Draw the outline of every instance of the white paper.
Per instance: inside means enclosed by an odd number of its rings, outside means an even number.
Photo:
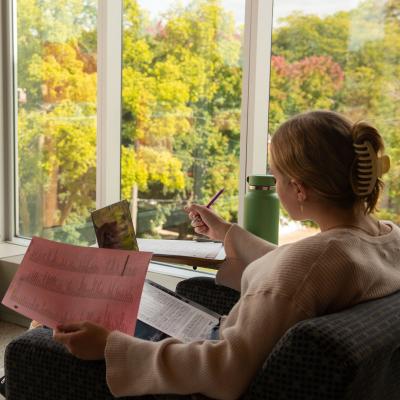
[[[223,244],[219,242],[200,242],[189,240],[169,240],[147,239],[138,239],[138,243],[140,251],[145,251],[152,252],[157,255],[164,255],[192,257],[210,259],[225,259],[225,254]]]
[[[154,327],[163,332],[184,342],[208,339],[213,328],[218,325],[219,319],[214,316],[183,301],[177,298],[152,285],[146,281],[144,285],[138,315],[138,319]]]

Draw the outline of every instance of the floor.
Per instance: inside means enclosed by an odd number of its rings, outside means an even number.
[[[26,331],[26,328],[0,321],[0,377],[4,376],[4,353],[6,345],[14,338],[19,335]],[[0,400],[4,400],[4,397],[0,395]]]

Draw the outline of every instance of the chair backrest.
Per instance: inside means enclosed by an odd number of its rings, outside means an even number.
[[[277,344],[249,388],[244,397],[247,400],[263,399],[274,400],[282,399],[349,400],[391,400],[400,399],[400,291],[392,295],[366,302],[340,312],[303,321],[291,328]]]

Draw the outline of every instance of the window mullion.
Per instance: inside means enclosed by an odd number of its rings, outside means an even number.
[[[5,106],[4,102],[7,98],[3,95],[5,90],[3,83],[7,81],[4,78],[5,70],[4,72],[5,58],[6,57],[5,50],[5,46],[2,45],[5,41],[5,34],[4,27],[8,25],[5,23],[5,2],[0,3],[0,43],[2,44],[0,54],[0,94],[1,92],[0,101],[0,145],[1,153],[3,157],[0,166],[0,240],[3,241],[5,234],[5,207],[4,196],[6,192],[5,184],[6,172],[5,173],[6,166],[4,161],[4,157],[6,153],[6,146],[4,138],[4,134],[3,130],[5,129],[4,119],[5,113]]]
[[[1,51],[0,57],[1,61],[0,72],[0,79],[2,79],[0,86],[2,97],[0,115],[1,151],[3,155],[3,160],[1,164],[0,203],[0,241],[11,240],[15,237],[15,221],[17,217],[17,206],[15,203],[15,190],[16,188],[14,184],[16,175],[14,135],[16,136],[15,116],[14,75],[13,67],[16,63],[15,50],[13,44],[13,33],[15,29],[13,22],[13,4],[12,0],[7,0],[1,3],[1,31],[0,35]]]
[[[239,224],[243,224],[243,213],[244,197],[246,190],[246,177],[251,174],[261,174],[266,172],[267,157],[268,127],[269,85],[271,52],[273,0],[247,0],[246,7],[244,49],[244,61],[242,107],[240,164],[241,168],[239,194],[239,213],[238,220]]]
[[[121,99],[122,31],[122,0],[98,0],[98,63],[97,88],[98,92],[97,103],[97,164],[96,187],[96,207],[102,207],[120,200],[120,170],[121,112]]]

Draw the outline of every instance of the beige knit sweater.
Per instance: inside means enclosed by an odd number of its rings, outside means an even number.
[[[281,246],[276,248],[234,225],[226,235],[225,244],[228,259],[221,267],[217,275],[217,282],[241,290],[241,298],[224,320],[220,329],[220,340],[215,341],[209,340],[184,344],[173,338],[157,342],[144,341],[115,331],[109,335],[105,352],[108,386],[115,396],[169,393],[181,394],[200,393],[218,399],[236,399],[242,394],[276,343],[286,330],[300,320],[340,310],[366,300],[381,297],[400,289],[400,229],[391,223],[392,229],[390,233],[377,237],[372,237],[360,231],[347,229],[335,229],[318,234],[295,243]]]

